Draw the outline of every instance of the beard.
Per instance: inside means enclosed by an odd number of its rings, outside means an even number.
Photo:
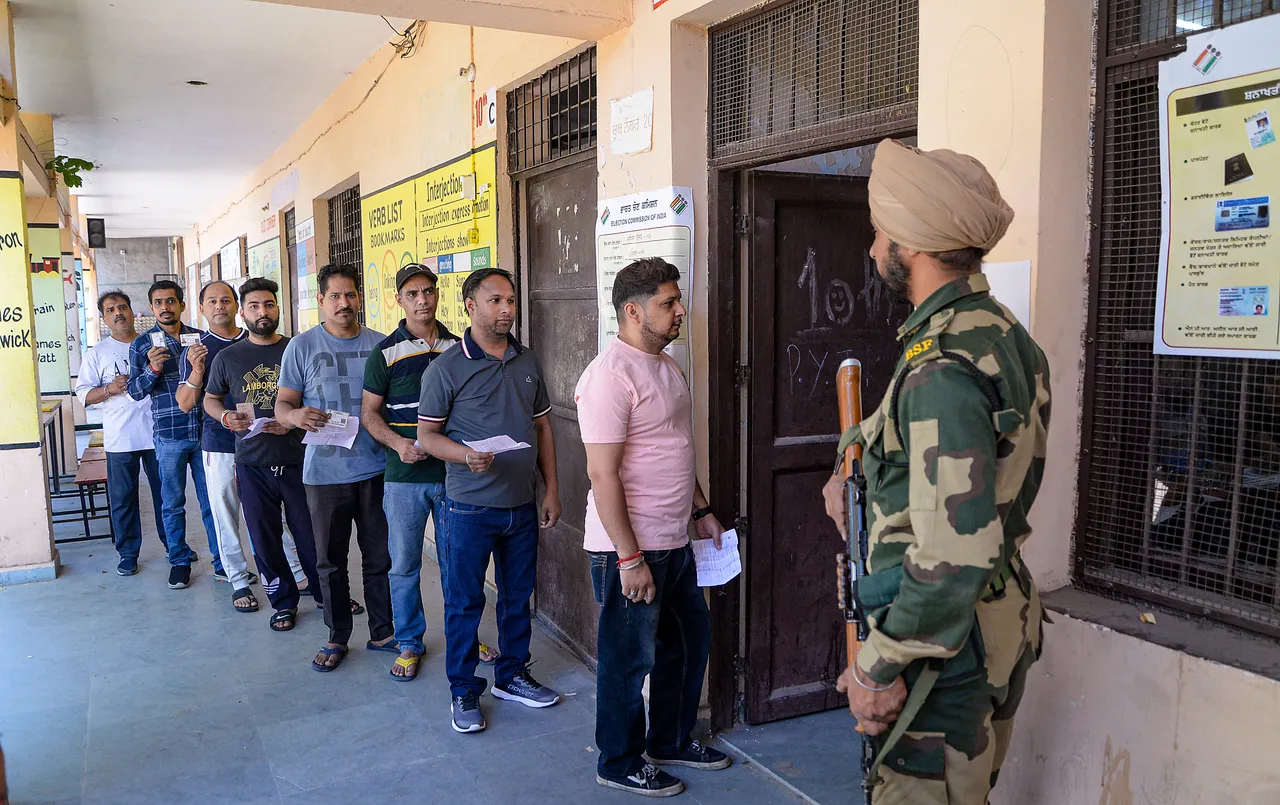
[[[661,351],[675,340],[678,336],[679,330],[677,329],[674,335],[669,334],[669,331],[662,331],[651,328],[647,321],[642,323],[641,328],[642,339],[647,348],[655,352]]]
[[[253,321],[246,321],[246,328],[255,335],[262,337],[268,337],[274,334],[278,328],[279,321],[264,317]]]
[[[883,266],[877,264],[876,276],[886,287],[895,301],[901,303],[909,303],[909,283],[911,275],[910,268],[901,261],[898,243],[890,243]]]

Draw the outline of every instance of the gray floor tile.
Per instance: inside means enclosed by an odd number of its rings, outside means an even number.
[[[445,757],[411,763],[395,769],[380,770],[366,774],[352,775],[318,789],[283,793],[283,805],[313,805],[318,802],[343,803],[359,803],[363,805],[398,805],[402,803],[436,803],[452,805],[489,805],[498,801],[490,800],[474,788],[470,778],[454,758]]]
[[[5,747],[7,781],[13,803],[79,802],[80,784],[84,771],[88,724],[88,705],[64,705],[20,712],[0,710],[0,741]]]

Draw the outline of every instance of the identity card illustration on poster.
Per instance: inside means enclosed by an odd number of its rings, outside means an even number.
[[[597,282],[599,319],[598,347],[601,352],[618,333],[617,316],[612,304],[614,279],[620,270],[635,260],[648,257],[661,257],[679,269],[681,276],[679,284],[686,309],[691,305],[691,259],[693,251],[694,214],[691,187],[666,187],[655,190],[600,201],[596,229]],[[690,378],[689,319],[687,315],[680,336],[666,349]]]
[[[1189,38],[1186,52],[1159,65],[1162,177],[1162,237],[1153,352],[1159,354],[1280,359],[1280,314],[1272,297],[1280,291],[1280,245],[1270,229],[1271,200],[1280,194],[1280,154],[1273,114],[1280,113],[1280,51],[1273,46],[1280,38],[1280,17],[1272,16]]]

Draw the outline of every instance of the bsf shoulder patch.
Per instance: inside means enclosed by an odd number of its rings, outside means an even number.
[[[906,349],[904,357],[907,362],[917,362],[941,355],[941,350],[938,338],[932,334],[927,334]]]

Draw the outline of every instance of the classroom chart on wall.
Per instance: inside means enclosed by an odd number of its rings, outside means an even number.
[[[614,279],[619,271],[635,260],[650,257],[661,257],[681,271],[679,284],[686,309],[691,305],[690,280],[693,249],[694,216],[691,187],[672,187],[601,200],[598,206],[596,237],[598,308],[598,349],[602,352],[618,333],[618,320],[612,301]],[[680,334],[667,350],[689,377],[688,315]]]
[[[0,409],[7,413],[0,417],[0,446],[24,445],[32,446],[39,442],[39,420],[36,407],[37,385],[33,348],[32,303],[29,287],[30,263],[28,258],[23,183],[18,173],[0,175]]]
[[[34,307],[34,325],[37,348],[39,387],[43,395],[61,395],[70,393],[71,389],[63,281],[61,270],[61,240],[57,224],[28,224],[32,300]]]
[[[391,332],[403,316],[395,300],[395,276],[400,267],[412,262],[423,263],[439,277],[437,319],[458,334],[470,323],[460,293],[467,275],[475,270],[497,266],[497,234],[496,143],[489,143],[432,169],[361,198],[366,325],[378,331]]]
[[[279,286],[281,281],[281,253],[279,237],[273,237],[248,249],[248,276],[265,278],[274,282]]]
[[[1271,205],[1280,194],[1280,145],[1276,141],[1274,114],[1280,114],[1280,51],[1271,44],[1280,40],[1280,16],[1273,16],[1188,38],[1187,52],[1159,65],[1162,180],[1162,238],[1158,280],[1154,348],[1156,354],[1280,359],[1280,310],[1276,309],[1276,296],[1280,291],[1280,244],[1270,228]]]
[[[314,218],[310,218],[295,225],[295,235],[297,255],[296,261],[298,278],[297,284],[298,298],[294,301],[298,310],[298,331],[303,332],[319,324],[319,312],[317,298],[317,288],[316,244]]]
[[[63,307],[66,326],[66,349],[68,356],[69,374],[72,379],[78,377],[80,368],[82,345],[80,322],[80,300],[78,292],[78,277],[77,262],[73,252],[63,252],[61,256],[61,286],[63,294]]]

